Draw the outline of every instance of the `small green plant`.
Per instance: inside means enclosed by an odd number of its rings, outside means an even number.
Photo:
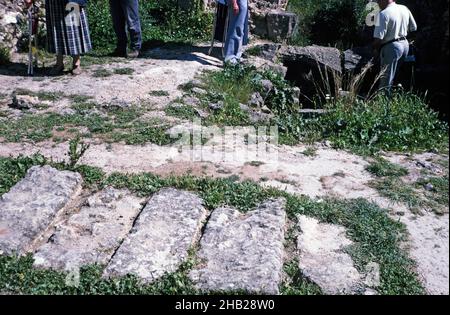
[[[149,93],[149,95],[157,97],[163,97],[168,96],[170,95],[168,91],[160,90],[154,90]]]
[[[0,66],[2,66],[7,65],[10,61],[10,53],[9,49],[1,45],[0,46]]]
[[[134,69],[130,68],[117,68],[113,70],[114,74],[121,75],[132,75],[135,71]]]
[[[98,78],[102,78],[111,76],[114,74],[110,70],[102,68],[98,69],[97,69],[93,72],[92,76]]]
[[[399,177],[408,175],[408,170],[405,168],[399,165],[391,163],[385,159],[381,158],[377,158],[376,160],[369,165],[366,169],[368,171],[374,175],[378,177]]]
[[[77,137],[69,141],[69,168],[73,169],[80,159],[85,153],[89,148],[89,144],[84,144],[86,143],[81,142],[80,137]]]
[[[309,157],[313,157],[317,156],[317,148],[313,147],[309,147],[305,149],[302,153],[304,155]]]

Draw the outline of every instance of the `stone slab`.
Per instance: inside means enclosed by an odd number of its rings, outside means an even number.
[[[335,295],[342,294],[355,294],[359,292],[363,289],[363,277],[354,266],[352,259],[344,250],[353,243],[346,236],[346,232],[345,228],[335,225],[321,223],[314,218],[303,216],[298,216],[298,226],[299,232],[297,243],[299,254],[299,267],[304,275],[319,286],[325,294]]]
[[[217,292],[224,291],[243,291],[262,294],[278,294],[282,276],[285,226],[286,222],[285,203],[284,199],[268,200],[253,211],[243,214],[236,209],[224,207],[214,210],[207,224],[205,232],[201,240],[198,256],[199,264],[189,275],[200,290]]]
[[[207,216],[207,211],[204,207],[202,199],[192,193],[171,188],[162,190],[153,196],[139,216],[132,231],[124,241],[115,254],[104,272],[104,277],[113,277],[124,276],[128,274],[134,275],[147,283],[153,282],[165,274],[175,272],[189,256],[189,250],[199,239],[203,223]]]
[[[23,254],[28,251],[35,241],[47,230],[59,213],[63,212],[70,204],[73,199],[81,192],[82,178],[80,174],[67,171],[60,171],[48,166],[35,166],[30,169],[25,177],[18,183],[7,193],[0,198],[0,252],[6,254]]]
[[[129,190],[120,190],[108,187],[88,198],[86,203],[79,212],[73,215],[65,222],[58,227],[48,242],[39,248],[34,255],[34,265],[38,267],[65,270],[72,270],[73,268],[93,264],[106,265],[131,229],[135,220],[142,208],[145,199],[136,197]]]

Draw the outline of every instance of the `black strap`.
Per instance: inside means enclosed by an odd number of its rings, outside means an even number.
[[[407,37],[404,36],[402,37],[388,41],[388,42],[382,44],[380,48],[381,49],[387,45],[392,43],[400,41],[407,40]]]

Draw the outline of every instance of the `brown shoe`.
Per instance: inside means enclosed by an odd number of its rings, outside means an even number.
[[[76,66],[78,67],[74,67],[72,70],[72,75],[76,75],[74,76],[82,74],[83,71],[82,70],[80,66]]]
[[[140,53],[140,51],[136,50],[134,50],[127,53],[127,58],[134,59],[139,57]]]

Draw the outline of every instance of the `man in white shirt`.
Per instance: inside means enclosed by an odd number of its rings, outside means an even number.
[[[410,10],[405,5],[399,5],[393,0],[377,0],[381,10],[374,31],[374,49],[380,54],[381,60],[381,68],[380,89],[390,90],[393,84],[399,66],[409,54],[409,43],[406,37],[409,32],[413,32],[417,30],[417,24]]]

